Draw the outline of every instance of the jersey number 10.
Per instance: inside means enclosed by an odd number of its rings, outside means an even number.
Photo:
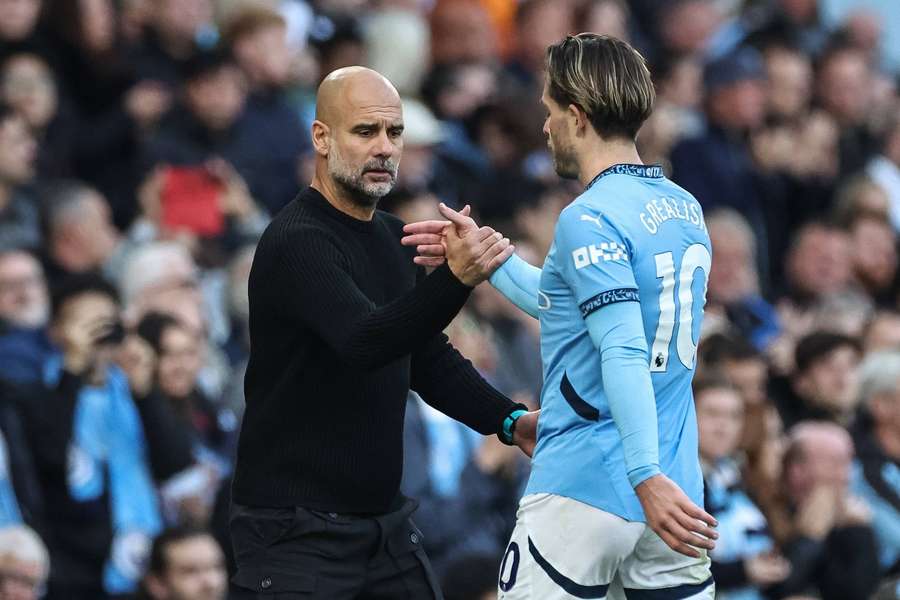
[[[697,269],[702,270],[703,284],[703,297],[701,301],[705,304],[706,285],[711,264],[711,256],[709,250],[703,244],[692,244],[684,253],[677,274],[678,299],[680,306],[676,347],[679,360],[688,369],[693,369],[697,347],[693,340],[692,329],[694,296],[693,291],[694,274]],[[650,372],[665,372],[668,366],[670,347],[676,323],[676,268],[672,251],[655,255],[657,278],[662,279],[662,285],[659,298],[660,314],[651,352]]]

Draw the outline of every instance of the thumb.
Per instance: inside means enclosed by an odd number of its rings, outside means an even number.
[[[470,216],[471,209],[470,205],[466,204],[458,213],[464,216]]]
[[[470,231],[476,229],[476,224],[471,218],[446,206],[444,203],[440,203],[438,209],[442,216],[453,223],[457,229],[457,231],[460,236],[464,236]]]

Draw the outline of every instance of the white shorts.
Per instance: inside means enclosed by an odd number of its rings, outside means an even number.
[[[662,600],[713,599],[715,594],[708,555],[703,550],[700,558],[687,557],[672,550],[644,523],[627,521],[615,515],[566,497],[542,493],[525,496],[520,502],[516,525],[502,562],[499,578],[498,600],[549,600],[592,599]]]

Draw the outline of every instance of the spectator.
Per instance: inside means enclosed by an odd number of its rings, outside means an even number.
[[[613,37],[629,42],[629,19],[630,15],[628,5],[622,0],[587,0],[579,6],[574,19],[574,23],[580,24],[579,29]]]
[[[470,553],[484,553],[499,556],[514,526],[515,507],[527,474],[526,464],[514,450],[491,438],[482,440],[473,438],[471,431],[437,414],[414,393],[408,397],[404,426],[404,462],[401,489],[403,494],[420,500],[416,521],[426,533],[423,543],[436,572],[440,575],[452,564],[456,557]]]
[[[490,64],[468,63],[458,64],[437,65],[428,74],[421,91],[423,100],[436,117],[442,121],[445,139],[441,147],[441,153],[451,161],[461,164],[468,172],[463,176],[471,178],[482,178],[487,168],[487,158],[482,148],[475,144],[466,126],[480,108],[490,103],[498,95],[500,80],[496,68]]]
[[[704,129],[704,118],[702,113],[703,93],[703,70],[700,61],[689,54],[668,54],[659,58],[653,67],[652,72],[657,93],[657,98],[653,113],[641,128],[638,138],[638,147],[641,155],[646,162],[662,163],[668,166],[671,150],[681,139],[698,137]]]
[[[885,189],[866,174],[859,174],[848,179],[836,190],[833,214],[833,220],[840,226],[849,228],[858,217],[870,217],[893,222],[891,204]]]
[[[475,0],[440,0],[431,15],[431,52],[433,64],[441,65],[468,63],[491,63],[497,59],[497,44],[496,33],[490,25],[487,13],[482,3]],[[323,66],[322,73],[330,72]]]
[[[201,529],[183,527],[170,529],[163,532],[154,540],[150,555],[148,569],[143,581],[144,597],[153,600],[226,600],[228,588],[223,552],[215,540],[208,532]]]
[[[754,163],[746,140],[748,135],[762,125],[765,114],[765,97],[762,82],[765,75],[761,58],[755,50],[745,48],[707,65],[704,74],[704,82],[707,92],[706,111],[709,122],[708,131],[702,136],[684,140],[674,147],[671,157],[674,180],[694,195],[707,213],[718,207],[730,207],[742,214],[749,222],[757,241],[757,260],[763,278],[768,276],[767,232],[765,218],[766,202],[778,203],[778,191],[761,173]]]
[[[801,309],[828,295],[846,290],[849,286],[852,275],[852,248],[850,239],[842,230],[824,222],[812,222],[800,228],[795,234],[785,260],[786,290],[794,304]]]
[[[762,354],[742,337],[720,333],[708,336],[700,346],[700,356],[704,377],[708,372],[710,377],[721,377],[738,391],[743,402],[743,410],[744,418],[742,426],[743,433],[740,448],[745,451],[754,459],[766,451],[762,446],[768,441],[767,430],[773,409],[768,396],[768,366]]]
[[[776,0],[762,5],[762,10],[748,15],[750,39],[756,40],[779,39],[787,40],[801,49],[807,55],[818,56],[828,42],[828,32],[822,22],[820,14],[819,0]]]
[[[88,2],[72,2],[68,0],[48,0],[49,6],[46,14],[54,39],[56,74],[64,96],[71,104],[71,120],[77,120],[73,152],[75,176],[98,188],[110,202],[116,226],[126,229],[135,216],[134,196],[139,178],[139,154],[143,139],[153,131],[170,107],[176,90],[157,80],[143,78],[135,69],[133,53],[117,30],[121,21],[112,0],[92,0]],[[122,13],[128,13],[130,6],[125,5]]]
[[[0,528],[0,596],[5,600],[38,600],[42,595],[50,568],[50,561],[46,546],[37,534],[25,525]]]
[[[866,355],[880,350],[900,350],[900,314],[895,310],[882,310],[875,313],[865,328],[862,338],[863,342],[863,348]]]
[[[147,459],[144,435],[124,374],[112,364],[115,348],[121,340],[119,309],[114,288],[100,278],[84,275],[71,280],[54,294],[52,332],[61,354],[45,364],[45,386],[21,402],[28,438],[42,491],[49,501],[45,515],[49,547],[53,565],[49,585],[51,597],[92,600],[134,591],[141,562],[161,522]]]
[[[52,346],[44,330],[51,312],[46,280],[40,263],[35,256],[26,251],[17,249],[5,250],[0,249],[0,378],[18,384],[39,381],[42,375],[43,363],[52,352]]]
[[[790,565],[775,551],[765,518],[742,487],[740,466],[737,457],[744,419],[743,408],[744,402],[735,389],[725,381],[713,378],[694,381],[694,396],[697,410],[701,463],[704,473],[706,508],[717,519],[720,541],[710,555],[718,592],[725,597],[762,598],[757,590],[783,581],[790,573]]]
[[[77,135],[75,124],[61,105],[55,77],[45,59],[36,54],[26,52],[11,55],[0,66],[0,97],[24,117],[33,134],[39,141],[36,169],[39,176],[48,178],[69,176],[73,175],[75,146]]]
[[[875,311],[876,307],[871,296],[860,289],[855,287],[842,292],[830,295],[818,301],[811,309],[811,331],[817,330],[840,334],[860,340],[865,328]]]
[[[701,0],[678,0],[674,2],[657,3],[662,9],[659,13],[655,26],[659,42],[658,55],[668,52],[702,55],[709,41],[721,22],[721,15],[717,5]]]
[[[516,32],[514,37],[516,44],[513,56],[508,68],[511,73],[527,90],[538,91],[543,82],[543,70],[545,66],[547,47],[559,41],[572,32],[574,12],[572,2],[568,0],[525,0],[519,4],[516,14]]]
[[[6,0],[0,3],[0,63],[7,56],[24,48],[36,45],[47,51],[46,40],[42,40],[36,30],[42,7],[42,0]]]
[[[403,102],[404,122],[404,153],[403,158],[404,168],[402,172],[398,172],[398,185],[401,189],[414,192],[429,190],[434,191],[431,184],[440,173],[436,163],[435,146],[442,141],[444,136],[441,125],[427,107],[415,99],[405,98]],[[459,204],[458,195],[454,189],[449,198],[444,194],[438,194],[442,201],[449,202],[455,206]]]
[[[867,167],[866,171],[873,181],[878,184],[889,199],[889,207],[891,219],[895,229],[900,229],[900,116],[894,116],[891,120],[883,138],[880,154],[872,158]]]
[[[46,325],[49,314],[49,299],[43,271],[39,262],[32,254],[23,250],[0,250],[0,331],[6,328],[38,329]]]
[[[417,95],[420,89],[430,63],[430,34],[428,24],[423,15],[408,9],[387,7],[373,12],[366,25],[364,35],[367,66],[383,74],[394,84],[401,96]]]
[[[854,220],[849,229],[853,251],[853,268],[855,281],[868,295],[881,305],[888,306],[895,304],[894,289],[898,261],[896,232],[887,219],[868,216],[860,216]]]
[[[45,245],[47,249],[45,264],[51,286],[69,275],[88,272],[102,272],[111,278],[116,277],[126,247],[112,221],[110,209],[104,197],[95,190],[79,182],[70,180],[56,182],[46,188],[43,195],[44,201]]]
[[[779,333],[779,324],[775,309],[761,297],[756,258],[757,254],[754,234],[748,222],[734,209],[719,209],[706,216],[706,222],[712,244],[716,251],[708,279],[708,310],[721,310],[725,312],[730,322],[757,347],[764,348]]]
[[[26,186],[33,178],[37,145],[25,119],[14,112],[12,108],[4,102],[0,101],[0,247],[23,247],[37,250],[41,240],[38,212],[33,197]]]
[[[784,508],[792,517],[793,529],[782,542],[785,555],[791,563],[791,573],[786,580],[766,593],[772,598],[784,598],[792,595],[817,594],[824,600],[866,600],[877,586],[879,575],[878,557],[869,509],[862,501],[850,494],[848,487],[853,450],[852,440],[846,430],[834,424],[811,422],[803,422],[789,432],[790,441],[784,461]]]
[[[827,50],[819,60],[817,71],[817,97],[823,108],[837,121],[841,128],[841,134],[839,154],[840,158],[840,174],[847,175],[854,173],[864,167],[876,149],[874,139],[867,124],[872,106],[872,77],[871,68],[864,52],[851,46],[839,44]]]
[[[195,456],[212,467],[227,472],[230,467],[236,432],[236,419],[230,411],[216,407],[197,386],[199,373],[203,363],[203,344],[197,332],[185,326],[172,316],[158,313],[148,313],[137,325],[136,331],[152,348],[156,357],[156,369],[153,384],[159,394],[159,401],[166,402],[192,434]]]
[[[258,193],[269,213],[274,214],[295,196],[299,189],[299,156],[309,150],[308,136],[301,126],[300,113],[289,105],[285,98],[285,89],[290,84],[292,55],[287,43],[286,20],[276,12],[260,6],[249,5],[232,16],[224,33],[237,61],[249,83],[250,91],[247,102],[246,116],[251,122],[250,129],[267,140],[267,159],[258,166],[262,171],[256,179],[267,187]]]
[[[310,41],[318,51],[318,76],[317,83],[333,70],[347,66],[364,64],[366,60],[363,35],[360,24],[354,17],[345,15],[343,16],[335,16],[331,22],[331,26],[321,33],[315,30],[311,31],[312,37]]]
[[[191,480],[188,472],[195,466],[193,447],[194,437],[191,427],[159,393],[156,382],[160,362],[156,350],[135,329],[131,329],[126,334],[116,356],[117,365],[126,373],[132,397],[138,409],[147,442],[147,453],[152,475],[158,486],[164,488],[168,482]],[[168,521],[175,521],[177,517],[178,502],[183,498],[171,499],[163,495],[164,509],[171,505],[172,516],[166,515]],[[172,320],[172,317],[151,312],[143,320]],[[205,477],[201,483],[207,483]]]
[[[176,242],[170,241],[141,245],[127,256],[119,284],[127,321],[134,325],[148,312],[157,311],[176,315],[184,322],[202,327],[206,325],[202,319],[204,298],[200,285],[200,271],[192,256],[185,247]]]
[[[768,95],[768,112],[770,116],[785,122],[797,121],[804,117],[811,102],[814,81],[811,59],[798,48],[776,43],[767,46],[764,51],[767,77],[769,84],[767,91]]]
[[[872,525],[879,545],[879,559],[883,572],[896,574],[900,568],[900,492],[892,481],[892,475],[900,469],[900,366],[900,352],[896,349],[869,354],[861,367],[860,382],[860,395],[865,414],[858,424],[855,437],[858,461],[854,466],[852,482],[853,490],[872,508]]]
[[[858,368],[861,359],[859,343],[854,339],[841,334],[822,332],[814,332],[803,338],[797,344],[795,356],[795,370],[789,382],[782,384],[781,394],[775,398],[779,401],[778,407],[786,427],[790,428],[796,423],[807,420],[827,420],[847,427],[854,420],[858,406],[857,387]]]
[[[176,241],[150,243],[140,246],[126,256],[119,284],[125,310],[124,317],[126,322],[134,327],[147,312],[159,312],[173,316],[192,331],[202,333],[206,341],[204,365],[200,375],[202,388],[213,398],[219,397],[227,379],[227,360],[215,344],[226,340],[228,336],[227,316],[220,288],[209,274],[202,273],[188,250]]]
[[[191,168],[194,178],[203,177],[207,186],[212,185],[218,188],[243,185],[250,193],[240,207],[229,205],[227,193],[219,201],[221,213],[232,214],[240,220],[254,216],[257,211],[253,201],[257,200],[263,205],[277,210],[287,202],[282,196],[286,187],[297,185],[294,173],[279,173],[280,178],[287,177],[288,183],[275,186],[266,182],[266,176],[272,174],[260,165],[266,157],[259,152],[252,124],[245,113],[246,92],[243,74],[225,50],[201,52],[189,62],[186,68],[185,99],[185,111],[176,113],[148,144],[146,151],[146,167],[163,169],[153,175],[164,178],[158,182],[161,194],[165,194],[168,186],[175,186],[171,167]],[[214,159],[224,161],[224,165],[217,167]],[[220,226],[209,233],[214,234],[222,230]]]
[[[165,85],[170,93],[177,91],[184,79],[188,64],[196,52],[196,43],[200,41],[209,42],[212,33],[211,24],[213,13],[212,1],[208,0],[160,0],[149,5],[147,27],[143,32],[142,43],[133,50],[129,59],[139,79],[159,82]]]

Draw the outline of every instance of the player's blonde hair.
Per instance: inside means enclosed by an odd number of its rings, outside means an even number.
[[[649,71],[641,54],[627,43],[612,37],[589,33],[582,33],[577,35],[570,35],[560,42],[549,47],[547,53],[547,84],[549,96],[563,107],[573,104],[581,108],[587,115],[593,127],[601,137],[634,139],[640,127],[651,113],[655,97],[655,92]]]

